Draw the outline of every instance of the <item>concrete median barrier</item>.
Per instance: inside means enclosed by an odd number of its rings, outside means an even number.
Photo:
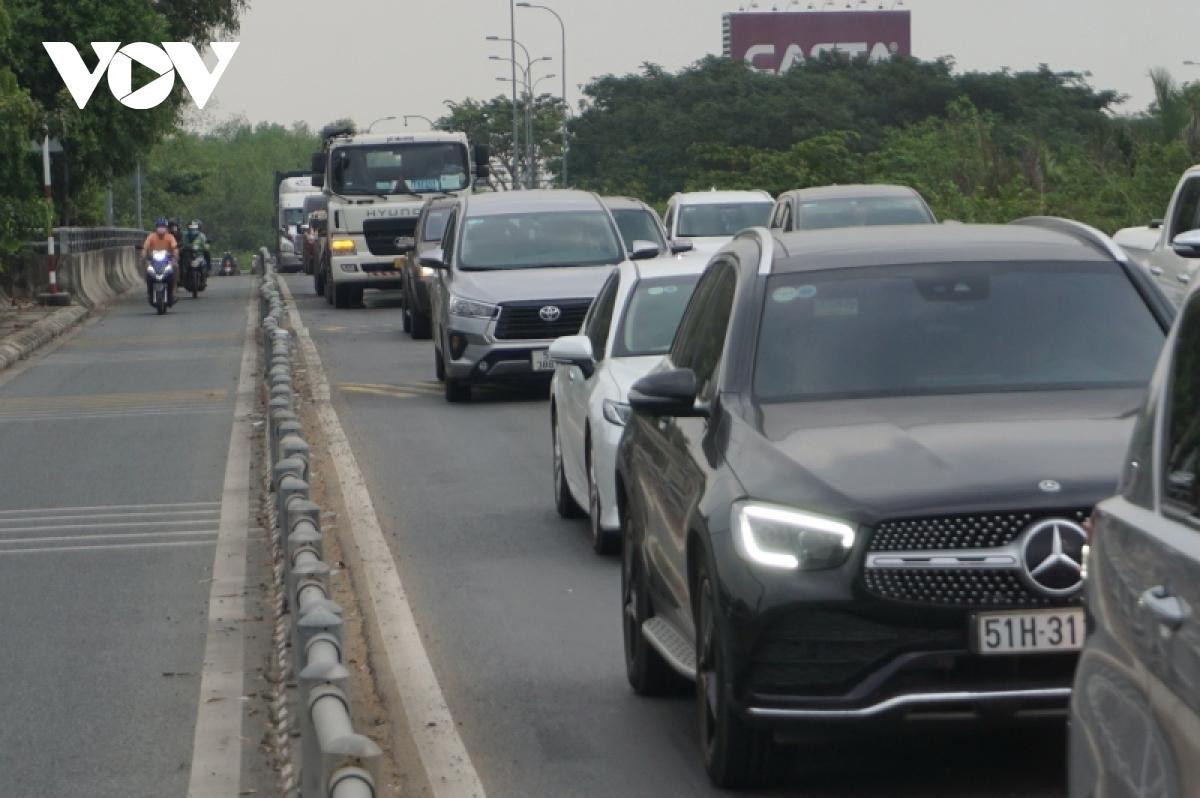
[[[275,623],[272,673],[276,691],[272,705],[281,793],[290,796],[337,798],[370,798],[384,795],[380,774],[383,752],[371,739],[354,731],[349,671],[344,660],[342,609],[331,598],[331,567],[323,558],[320,505],[310,500],[311,450],[296,412],[291,337],[283,326],[284,306],[268,260],[264,256],[260,303],[263,380],[262,395],[267,399],[265,486],[272,500],[264,503],[271,519]],[[300,737],[293,754],[292,737]]]

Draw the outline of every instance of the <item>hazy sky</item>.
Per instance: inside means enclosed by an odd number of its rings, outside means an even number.
[[[485,41],[486,34],[509,35],[509,0],[252,0],[237,39],[242,43],[208,106],[209,118],[243,114],[252,121],[306,121],[315,127],[338,117],[350,117],[364,125],[379,117],[404,114],[440,115],[445,99],[484,98],[510,90],[494,78],[509,75],[508,64],[488,60],[489,54],[507,55],[507,46]],[[1147,69],[1163,65],[1181,80],[1200,80],[1200,67],[1183,66],[1185,60],[1200,61],[1200,0],[905,0],[913,16],[913,53],[921,59],[953,54],[960,70],[1027,69],[1044,62],[1057,70],[1091,70],[1093,85],[1131,95],[1126,111],[1141,110],[1151,100]],[[541,0],[559,11],[567,25],[568,92],[573,104],[579,97],[578,85],[597,75],[635,71],[646,60],[673,70],[721,50],[721,16],[749,0]],[[517,36],[535,56],[552,56],[553,63],[535,65],[535,74],[561,73],[559,24],[546,11],[517,9]],[[558,77],[542,82],[538,91],[559,92],[561,83]],[[400,121],[379,124],[378,131],[401,126]]]

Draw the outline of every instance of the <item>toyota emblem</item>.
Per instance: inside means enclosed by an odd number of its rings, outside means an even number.
[[[1087,541],[1087,534],[1078,524],[1064,519],[1052,518],[1043,520],[1031,526],[1026,532],[1020,546],[1023,574],[1030,585],[1045,595],[1060,597],[1074,595],[1083,585],[1083,551]]]
[[[539,316],[544,322],[551,323],[556,321],[561,317],[562,313],[561,309],[557,306],[547,305],[539,309]]]

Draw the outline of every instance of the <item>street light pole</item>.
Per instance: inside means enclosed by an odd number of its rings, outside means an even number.
[[[515,23],[515,9],[513,0],[509,0],[510,8],[510,58],[512,62],[511,78],[512,82],[513,129],[514,164],[516,162],[516,154],[518,150],[518,126],[516,94],[517,90],[516,77],[516,46]]]
[[[370,124],[365,132],[370,133],[374,125],[382,121],[392,121],[396,119],[396,116],[387,116],[375,120]]]
[[[402,117],[405,126],[408,127],[408,119],[420,119],[428,123],[432,131],[435,127],[435,123],[428,117],[421,115],[413,114],[411,115],[405,115]]]
[[[528,89],[529,73],[533,61],[527,48],[521,43],[515,40],[515,32],[513,37],[506,38],[495,35],[489,35],[485,37],[487,41],[504,42],[510,43],[512,54],[510,58],[514,65],[512,70],[513,92],[514,135],[517,131],[516,122],[518,112],[516,94],[516,69],[520,66],[515,58],[516,52],[515,48],[520,47],[526,58],[525,81]],[[516,163],[521,152],[519,143],[519,139],[514,139],[514,163]],[[504,60],[497,56],[491,56],[491,60]],[[528,157],[529,143],[527,143],[525,157]],[[529,183],[528,175],[524,182]],[[524,171],[528,172],[528,163]]]
[[[565,24],[561,16],[553,9],[547,6],[524,2],[519,2],[517,7],[541,9],[553,14],[560,26],[562,46],[560,68],[562,80],[562,90],[561,95],[564,106],[561,130],[562,136],[561,181],[564,189],[568,184],[568,154],[569,146],[567,124],[567,116],[569,109],[567,94],[566,41]]]

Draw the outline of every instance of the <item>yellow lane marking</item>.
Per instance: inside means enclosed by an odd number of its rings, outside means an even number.
[[[27,396],[0,398],[0,411],[42,410],[47,409],[73,409],[88,410],[154,406],[158,405],[173,406],[185,403],[198,404],[225,402],[229,399],[228,389],[208,389],[209,390],[160,392],[100,394],[87,394],[67,396]]]
[[[328,333],[338,333],[346,331],[349,328],[345,326],[332,325],[334,326],[325,326],[317,328],[319,332]]]
[[[348,385],[341,385],[340,388],[345,392],[350,393],[374,395],[400,399],[415,398],[418,394],[396,389],[383,389],[366,386]]]

